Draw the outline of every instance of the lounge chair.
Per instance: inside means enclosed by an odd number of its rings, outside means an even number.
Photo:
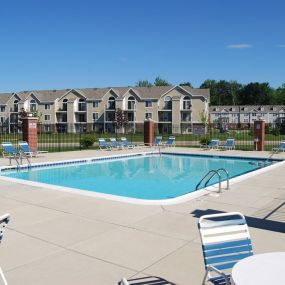
[[[280,151],[284,152],[285,150],[285,141],[281,141],[278,147],[272,148],[273,153],[274,152],[278,152]]]
[[[168,147],[175,147],[175,136],[169,136],[168,140],[163,144],[163,146]]]
[[[245,217],[241,213],[236,212],[226,213],[200,216],[198,225],[200,232],[204,261],[206,272],[202,285],[209,281],[213,284],[218,285],[230,285],[230,275],[232,267],[240,260],[253,255],[252,245]]]
[[[162,136],[156,136],[153,143],[147,143],[143,144],[146,146],[150,146],[150,147],[154,146],[158,146],[162,145]]]
[[[8,214],[5,214],[1,216],[0,217],[0,242],[2,242],[4,232],[10,220],[10,214],[6,213]],[[2,279],[4,285],[8,285],[7,281],[1,268],[0,266],[0,275]]]
[[[205,149],[218,149],[219,145],[219,140],[217,139],[212,139],[210,143],[208,145],[204,145],[204,144],[200,146],[200,148]]]
[[[122,278],[120,282],[117,284],[122,285],[141,285],[145,284],[145,285],[149,284],[158,285],[175,285],[174,283],[170,282],[163,278],[154,276],[149,276],[145,277],[135,278],[127,280],[126,278]]]
[[[110,144],[111,148],[118,149],[122,148],[121,144],[115,139],[117,138],[110,138]]]
[[[127,148],[132,148],[136,147],[136,145],[129,143],[126,137],[122,137],[120,138],[121,142],[121,146]]]
[[[158,146],[161,145],[162,141],[162,136],[156,136],[153,144],[154,146]]]
[[[3,149],[2,152],[3,157],[5,158],[9,158],[10,164],[11,166],[11,160],[14,159],[17,161],[22,158],[21,156],[22,154],[13,146],[11,142],[2,142],[1,144]]]
[[[235,142],[234,138],[228,138],[225,144],[223,145],[219,145],[219,147],[222,151],[223,149],[226,150],[231,150],[235,149]]]
[[[41,154],[49,152],[47,151],[43,151],[33,150],[26,141],[19,141],[18,143],[20,150],[28,156],[33,157],[35,157]]]
[[[106,142],[104,138],[99,138],[99,149],[102,150],[104,149],[111,150],[111,145]]]

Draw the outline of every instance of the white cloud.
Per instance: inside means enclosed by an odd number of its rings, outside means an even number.
[[[231,49],[245,49],[254,47],[250,44],[230,44],[232,45],[227,45],[226,48]]]

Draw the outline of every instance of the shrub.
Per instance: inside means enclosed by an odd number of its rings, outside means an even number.
[[[95,141],[95,137],[92,135],[86,135],[81,139],[80,144],[83,148],[87,148],[91,147],[94,143]]]
[[[200,144],[203,145],[208,145],[210,143],[210,139],[207,137],[202,137],[200,140]]]

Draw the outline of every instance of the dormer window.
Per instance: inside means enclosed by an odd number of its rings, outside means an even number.
[[[183,99],[183,110],[190,110],[192,105],[191,102],[191,98],[189,96],[185,96]]]
[[[63,111],[67,111],[67,105],[68,99],[64,99],[62,105],[62,107]]]
[[[108,102],[107,109],[114,110],[115,110],[115,98],[112,96],[110,96],[108,100]]]
[[[128,110],[134,110],[135,108],[135,98],[132,96],[131,95],[128,99]]]
[[[30,102],[30,112],[35,112],[37,109],[37,105],[35,100],[33,98]]]

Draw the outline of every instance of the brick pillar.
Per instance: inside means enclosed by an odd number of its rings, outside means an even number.
[[[27,118],[23,118],[22,121],[23,141],[25,141],[28,143],[32,150],[37,150],[38,148],[38,141],[37,130],[38,132],[37,126],[38,118],[32,117],[25,117]]]
[[[150,119],[148,119],[144,121],[144,143],[148,145],[152,145],[154,141],[154,137],[155,123]]]
[[[260,151],[264,151],[265,139],[265,120],[255,120],[254,123],[254,150]]]

